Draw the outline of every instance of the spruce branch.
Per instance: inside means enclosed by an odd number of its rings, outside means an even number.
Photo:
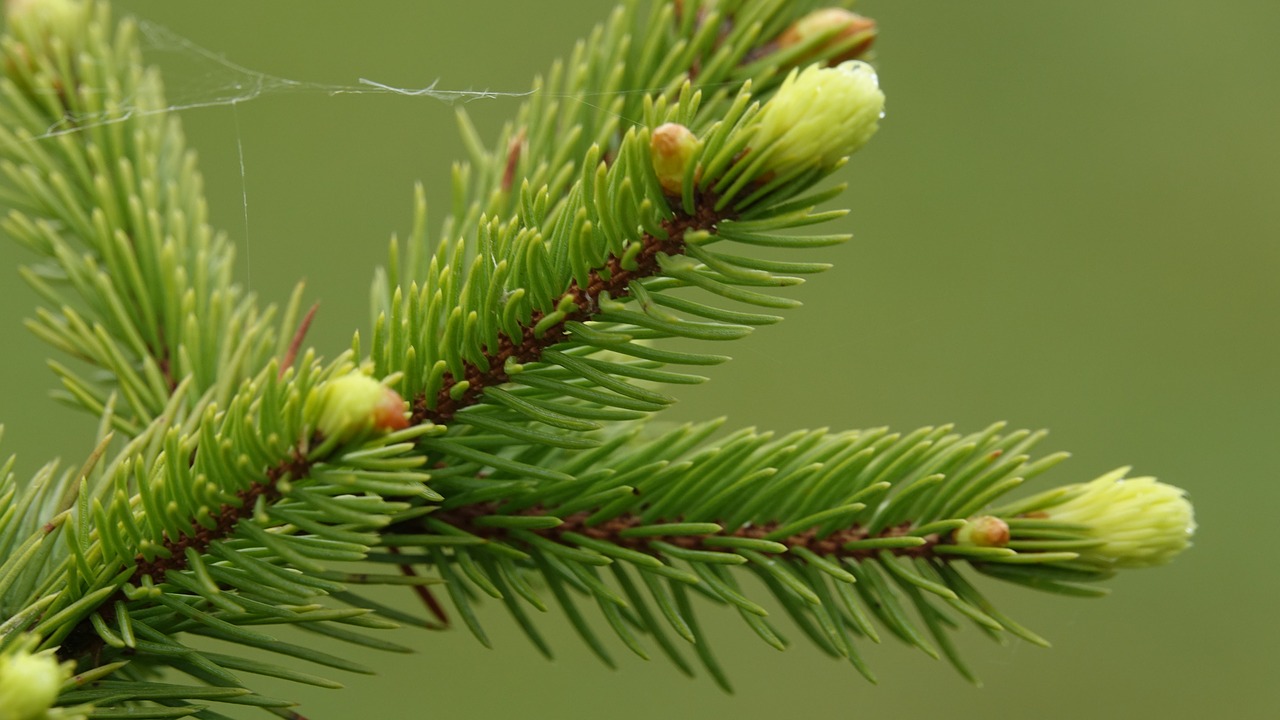
[[[226,389],[257,372],[276,351],[275,308],[259,309],[254,298],[233,282],[234,246],[209,226],[201,176],[176,119],[168,115],[159,73],[143,66],[132,21],[126,19],[114,35],[105,3],[15,3],[2,50],[5,75],[0,84],[0,188],[10,209],[3,230],[38,258],[22,270],[23,278],[47,304],[27,326],[60,353],[90,366],[89,374],[58,361],[51,364],[62,385],[61,400],[101,417],[113,392],[121,397],[110,412],[117,429],[133,436],[159,415],[179,383],[189,377],[194,384],[193,401],[209,390],[226,399]]]
[[[673,398],[643,385],[648,382],[685,384],[701,378],[662,369],[667,364],[710,365],[722,360],[720,356],[664,350],[648,341],[679,337],[720,342],[745,336],[753,326],[777,322],[778,316],[723,307],[723,303],[742,303],[768,309],[793,308],[798,302],[767,292],[802,281],[792,274],[823,270],[822,264],[758,260],[717,251],[716,242],[795,248],[820,247],[845,241],[846,235],[787,235],[783,231],[829,221],[844,213],[813,211],[831,192],[806,194],[873,134],[883,99],[870,68],[857,62],[794,74],[762,106],[745,87],[702,138],[674,121],[694,118],[702,98],[685,84],[677,99],[664,109],[658,129],[628,129],[611,161],[601,160],[601,148],[590,148],[566,200],[552,210],[537,202],[508,221],[483,219],[474,254],[465,243],[440,242],[422,284],[395,290],[375,329],[373,355],[376,375],[404,374],[403,390],[414,398],[414,421],[450,425],[444,435],[425,441],[422,449],[456,473],[501,460],[476,433],[505,436],[504,444],[546,442],[583,448],[593,441],[579,433],[600,427],[598,421],[635,419],[667,406]],[[797,112],[819,118],[800,144],[779,139],[780,118]],[[672,291],[695,288],[715,304]],[[623,355],[641,362],[614,360]]]
[[[1042,646],[1044,640],[997,610],[961,572],[965,566],[991,577],[1045,591],[1084,596],[1106,594],[1094,585],[1121,567],[1161,563],[1186,545],[1190,509],[1177,491],[1157,490],[1150,479],[1122,480],[1123,469],[1087,484],[1063,487],[997,508],[993,502],[1066,459],[1064,452],[1033,459],[1029,452],[1044,433],[1003,432],[1000,424],[966,436],[946,426],[899,434],[880,429],[845,433],[801,431],[778,438],[748,430],[707,442],[719,423],[684,426],[654,438],[638,427],[587,452],[561,449],[539,454],[539,464],[572,476],[589,467],[579,480],[543,484],[500,470],[452,487],[448,479],[440,484],[447,498],[437,511],[390,528],[382,542],[398,551],[377,561],[434,565],[448,581],[449,597],[472,632],[488,645],[468,587],[501,600],[541,651],[551,653],[526,609],[548,609],[522,576],[531,571],[551,578],[553,593],[591,648],[612,665],[606,646],[571,599],[578,595],[596,604],[625,645],[644,657],[642,636],[649,636],[682,667],[688,666],[666,631],[702,646],[690,609],[671,604],[671,594],[689,590],[736,609],[766,643],[785,647],[764,606],[747,595],[730,569],[739,567],[756,576],[814,644],[872,677],[857,653],[858,637],[879,642],[875,624],[934,657],[944,654],[964,676],[977,681],[950,641],[954,612],[995,637],[1008,633]],[[1138,522],[1136,502],[1120,503],[1105,512],[1106,498],[1139,498],[1149,491],[1162,499],[1142,505],[1151,515]],[[1142,530],[1111,535],[1135,540],[1104,542],[1103,524],[1141,522]],[[627,573],[643,578],[647,592],[637,592]],[[919,611],[924,628],[908,618],[907,606]],[[727,688],[727,679],[710,663],[707,669]],[[659,615],[639,609],[651,602],[664,609]],[[1117,517],[1098,523],[1093,511]],[[613,582],[597,576],[608,566]]]
[[[119,594],[128,594],[127,584],[141,587],[188,569],[209,555],[214,544],[257,532],[243,525],[246,520],[267,528],[290,525],[300,529],[324,528],[330,522],[342,528],[348,540],[358,534],[351,530],[362,523],[383,524],[376,512],[397,512],[401,505],[325,499],[341,486],[349,492],[367,485],[386,495],[437,497],[421,485],[425,476],[413,472],[423,459],[403,454],[412,446],[403,443],[405,433],[368,438],[371,430],[404,426],[403,419],[391,426],[375,409],[389,390],[373,380],[345,373],[343,364],[322,372],[308,356],[300,376],[291,370],[281,375],[270,365],[255,382],[245,384],[224,412],[209,405],[188,434],[162,424],[153,425],[154,438],[143,436],[115,458],[97,481],[90,512],[87,492],[83,513],[92,516],[96,539],[81,548],[88,557],[100,553],[103,564],[128,572],[111,578]],[[341,507],[348,502],[367,509],[358,512]],[[327,519],[318,507],[340,517],[338,521]],[[138,451],[140,442],[153,447],[150,453]],[[138,472],[147,472],[145,481],[134,482]],[[322,478],[339,484],[327,488]],[[423,430],[406,430],[411,438]]]
[[[95,447],[78,471],[46,466],[25,484],[0,467],[0,709],[19,718],[222,717],[211,704],[240,704],[295,718],[290,702],[258,694],[243,677],[257,674],[333,688],[336,682],[296,670],[296,661],[368,673],[351,659],[273,638],[263,626],[286,625],[362,647],[408,651],[374,632],[435,623],[366,598],[352,588],[374,583],[412,586],[436,620],[447,614],[428,586],[441,583],[459,618],[486,645],[477,600],[498,600],[543,654],[552,653],[532,614],[558,605],[593,652],[612,665],[610,650],[579,604],[586,599],[628,650],[646,658],[650,643],[688,674],[687,649],[727,688],[692,598],[733,609],[766,644],[787,646],[769,611],[742,580],[753,576],[814,646],[872,678],[859,647],[887,635],[948,661],[973,680],[951,637],[963,619],[991,636],[1046,642],[1001,612],[970,579],[972,572],[1051,593],[1093,597],[1116,570],[1163,564],[1186,548],[1195,521],[1182,491],[1122,471],[1018,499],[1008,495],[1066,458],[1032,453],[1043,433],[991,428],[963,435],[946,426],[910,431],[721,432],[719,421],[660,430],[646,420],[674,400],[658,388],[702,381],[670,365],[712,366],[726,357],[665,346],[669,339],[733,341],[797,303],[774,292],[826,268],[823,263],[754,257],[752,247],[798,250],[843,242],[845,234],[805,234],[844,213],[816,209],[843,190],[821,186],[875,131],[884,100],[865,55],[876,32],[873,21],[810,1],[627,2],[545,78],[489,151],[459,114],[472,165],[455,167],[455,204],[436,242],[428,243],[420,189],[413,235],[374,282],[375,326],[366,361],[355,348],[327,362],[303,344],[311,319],[296,291],[281,324],[231,281],[231,246],[206,226],[199,177],[153,71],[143,71],[127,20],[111,41],[105,3],[11,2],[0,93],[0,146],[9,232],[43,259],[23,274],[50,305],[30,327],[59,350],[98,368],[94,375],[57,369],[74,403],[102,417]],[[226,641],[227,654],[192,647],[191,635]],[[244,656],[241,647],[267,650],[285,658],[274,662]]]
[[[544,507],[536,506],[513,513],[500,513],[501,503],[494,501],[432,514],[432,519],[449,525],[463,532],[493,541],[512,542],[511,529],[526,529],[542,537],[566,544],[569,537],[582,536],[626,549],[650,552],[665,545],[687,550],[706,550],[717,552],[742,540],[759,540],[773,551],[790,552],[802,549],[837,558],[859,561],[877,557],[882,550],[896,556],[932,558],[937,556],[933,549],[942,539],[937,532],[911,536],[912,525],[905,523],[873,533],[855,522],[821,538],[812,527],[779,535],[780,530],[790,530],[777,520],[727,531],[717,523],[688,524],[676,521],[671,527],[647,525],[636,513],[627,513],[596,524],[587,524],[592,512],[583,510],[558,519]],[[552,527],[539,527],[552,524],[546,517],[559,521]],[[854,508],[841,508],[850,513]]]
[[[447,370],[433,403],[422,395],[415,399],[413,423],[430,422],[441,425],[447,425],[459,410],[476,403],[486,388],[506,383],[510,378],[506,370],[509,362],[521,365],[541,360],[546,350],[566,340],[569,336],[568,323],[589,321],[600,313],[601,298],[620,299],[630,296],[630,283],[656,275],[661,271],[660,254],[670,257],[683,254],[685,250],[683,239],[686,233],[710,232],[725,218],[710,209],[711,203],[703,201],[696,204],[698,216],[691,217],[680,214],[663,221],[659,235],[646,234],[640,239],[638,249],[628,257],[625,266],[622,257],[610,256],[601,267],[588,270],[586,283],[580,287],[576,278],[552,304],[557,315],[548,322],[548,314],[540,310],[533,311],[528,321],[521,326],[522,332],[518,342],[500,331],[496,351],[484,357],[478,364],[464,360],[464,375],[456,380]]]
[[[375,354],[381,374],[404,368],[414,397],[415,421],[449,422],[461,408],[481,401],[483,389],[509,380],[508,361],[518,366],[541,358],[541,351],[566,339],[582,322],[598,319],[600,293],[614,300],[631,297],[630,282],[664,274],[658,255],[683,255],[686,233],[703,233],[713,241],[719,224],[750,208],[727,208],[716,193],[738,193],[742,183],[713,185],[711,175],[695,178],[701,147],[685,148],[675,172],[689,169],[688,188],[683,178],[654,178],[671,188],[666,196],[651,182],[631,184],[636,173],[651,175],[645,169],[612,167],[646,140],[627,133],[672,122],[711,132],[708,144],[722,152],[706,158],[706,165],[724,171],[745,148],[733,126],[743,120],[751,94],[733,92],[733,87],[757,86],[756,95],[766,97],[796,61],[834,63],[864,55],[874,37],[874,23],[849,13],[833,21],[794,23],[817,3],[722,3],[686,9],[677,4],[655,3],[643,19],[637,2],[621,5],[606,24],[576,49],[568,67],[560,63],[534,83],[534,98],[518,112],[516,124],[504,130],[492,151],[486,151],[463,110],[459,117],[476,174],[465,164],[455,171],[455,206],[429,264],[423,261],[425,211],[419,194],[418,218],[409,248],[409,273],[424,289],[438,286],[465,261],[465,243],[450,246],[447,239],[458,234],[518,235],[537,228],[554,245],[585,245],[594,232],[615,248],[589,266],[574,268],[566,286],[554,278],[565,271],[556,267],[548,278],[495,277],[473,256],[469,283],[506,282],[506,293],[534,292],[538,285],[551,287],[555,297],[537,299],[530,310],[516,298],[504,307],[467,307],[466,302],[428,309],[425,320],[432,324],[407,349],[417,358],[434,359],[431,344],[440,325],[475,312],[481,326],[488,311],[527,317],[480,338],[463,338],[463,346],[486,345],[479,357],[445,358],[445,368],[426,366],[427,384],[418,392],[414,369]],[[722,294],[772,307],[791,307],[794,303],[726,289],[725,284],[786,286],[800,279],[766,274],[770,271],[800,273],[824,269],[815,263],[753,264],[742,258],[726,258],[714,266],[733,277],[709,277]],[[713,316],[733,321],[695,329],[730,338],[752,324],[776,322],[776,316],[720,311]],[[413,301],[411,288],[391,292],[382,273],[374,285],[385,323],[395,304]],[[586,103],[546,99],[568,92],[576,96],[611,98],[599,113],[584,112]],[[832,219],[839,214],[809,215],[801,205],[791,222],[769,223],[770,230]],[[614,214],[637,219],[646,232],[631,235]],[[652,163],[664,164],[661,133],[654,130]],[[643,353],[707,364],[715,357]],[[760,244],[801,244],[799,239],[750,238]],[[393,243],[391,278],[403,277]],[[679,309],[710,313],[704,306],[675,301]],[[498,227],[490,222],[514,211],[517,219]],[[840,242],[842,236],[811,240],[813,245]],[[518,248],[507,261],[514,267],[521,262]],[[742,164],[725,173],[729,179],[748,167]],[[432,306],[437,299],[425,296],[416,302]],[[757,203],[757,215],[768,211],[769,204]],[[487,198],[487,204],[467,201],[467,197]],[[574,248],[551,252],[572,257]],[[576,174],[578,191],[568,187]],[[397,357],[404,348],[392,341]],[[749,264],[735,269],[733,260]]]
[[[750,81],[759,97],[774,91],[792,68],[815,63],[830,64],[867,57],[876,33],[874,21],[854,14],[805,24],[799,21],[824,14],[821,0],[699,2],[683,8],[680,2],[643,3],[630,0],[617,6],[606,21],[576,46],[568,59],[556,62],[532,81],[531,96],[488,149],[462,107],[458,111],[459,124],[470,162],[454,165],[454,204],[439,233],[443,237],[467,237],[478,229],[481,217],[508,218],[544,187],[550,201],[561,202],[581,168],[580,163],[592,146],[600,146],[605,161],[615,156],[618,142],[630,128],[657,127],[667,104],[688,94],[701,93],[701,113],[676,120],[701,133],[714,121],[726,116],[741,87]],[[391,274],[391,282],[422,281],[430,258],[419,243],[409,243],[406,275]]]

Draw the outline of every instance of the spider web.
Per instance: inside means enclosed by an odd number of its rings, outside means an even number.
[[[449,104],[486,99],[528,97],[535,91],[506,91],[440,88],[438,79],[421,88],[399,87],[361,76],[353,84],[333,84],[285,78],[243,66],[180,35],[157,23],[140,19],[137,23],[141,48],[151,62],[160,62],[165,68],[165,74],[183,78],[181,83],[167,86],[168,105],[153,109],[127,101],[123,106],[108,109],[99,113],[69,114],[34,139],[44,139],[118,123],[142,115],[182,112],[206,108],[233,107],[270,95],[285,93],[319,93],[333,96],[348,94],[391,94],[432,99]]]
[[[229,108],[232,118],[241,188],[240,196],[246,285],[252,290],[249,197],[249,173],[252,157],[247,162],[238,107],[262,98],[285,94],[338,95],[391,95],[432,100],[448,105],[507,98],[522,99],[536,95],[537,90],[509,91],[486,89],[458,89],[441,87],[438,79],[422,87],[402,87],[368,77],[357,77],[350,83],[327,83],[283,77],[244,66],[220,53],[204,47],[160,24],[143,18],[135,18],[140,46],[147,64],[162,66],[165,83],[165,106],[156,106],[141,98],[125,98],[118,104],[96,113],[70,113],[31,140],[46,141],[65,135],[89,131],[144,116],[179,113],[215,108]],[[651,94],[664,88],[636,88],[604,93],[552,93],[550,97],[580,103],[597,110],[611,112],[599,104],[599,99],[625,94]]]
[[[423,87],[402,87],[360,76],[348,84],[319,82],[282,77],[241,65],[222,54],[204,47],[158,23],[136,17],[139,44],[148,65],[162,66],[165,83],[166,106],[152,106],[140,98],[124,98],[122,102],[95,113],[69,113],[42,133],[33,137],[32,141],[46,141],[65,135],[86,132],[149,115],[180,113],[213,108],[229,108],[232,116],[240,181],[240,192],[246,285],[252,288],[248,170],[238,107],[262,98],[284,94],[355,95],[394,95],[432,100],[449,105],[502,98],[528,98],[538,91],[502,91],[486,89],[454,89],[441,87],[438,79]],[[585,94],[556,95],[596,107]]]

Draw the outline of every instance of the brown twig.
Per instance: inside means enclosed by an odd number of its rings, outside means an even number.
[[[450,626],[450,620],[444,608],[428,587],[420,585],[414,585],[413,590],[431,614],[435,616],[445,628]],[[399,568],[404,576],[417,577],[417,573],[411,565],[400,565]],[[391,554],[400,555],[401,553],[397,547],[389,546],[388,549]]]
[[[511,140],[508,146],[506,161],[500,187],[503,192],[510,192],[514,184],[516,171],[521,157],[527,145],[526,129],[522,128]]]
[[[716,538],[764,539],[782,525],[777,522],[743,526],[730,531],[703,535],[661,535],[625,536],[622,531],[646,524],[638,515],[627,513],[594,525],[586,524],[591,511],[582,511],[562,518],[559,527],[530,530],[547,539],[570,546],[574,544],[561,539],[565,533],[574,533],[629,549],[656,555],[650,543],[662,542],[686,549],[722,552],[732,552],[722,547],[705,544],[706,540]],[[845,544],[875,538],[901,537],[909,533],[912,525],[906,523],[871,534],[865,527],[855,525],[820,536],[813,528],[774,541],[791,549],[804,548],[819,555],[860,560],[876,557],[887,549],[844,549]],[[466,532],[483,538],[519,542],[508,537],[505,529],[481,525],[476,522],[479,518],[498,513],[501,502],[488,502],[431,513],[432,519],[444,522]],[[924,544],[918,546],[889,548],[892,555],[908,557],[934,557],[933,547],[944,541],[937,533],[923,536]],[[548,514],[543,508],[536,506],[514,514],[526,516],[540,516]]]
[[[165,551],[148,560],[140,554],[135,557],[135,569],[127,582],[137,585],[146,577],[163,581],[166,572],[184,570],[188,566],[187,550],[205,553],[213,542],[230,537],[239,521],[252,515],[260,498],[269,503],[280,498],[279,481],[285,478],[301,478],[310,473],[311,464],[297,447],[290,457],[265,470],[263,482],[255,483],[237,493],[237,503],[223,503],[212,515],[215,521],[213,529],[192,521],[190,532],[173,539],[166,532],[161,544]],[[91,620],[86,616],[71,632],[58,650],[58,656],[63,659],[74,659],[87,655],[95,656],[101,651],[103,642],[92,626]],[[127,597],[120,589],[101,603],[97,612],[110,619],[114,614],[114,603]]]
[[[281,362],[279,369],[279,377],[283,377],[287,369],[291,367],[296,358],[308,331],[318,310],[319,302],[313,304],[300,323]]]
[[[430,404],[423,394],[413,400],[412,425],[427,422],[446,424],[462,409],[478,402],[484,388],[502,384],[510,380],[504,368],[509,359],[523,364],[537,360],[545,350],[568,338],[566,323],[571,320],[585,321],[598,312],[600,295],[606,293],[612,298],[628,297],[630,281],[658,274],[660,267],[659,256],[684,254],[684,233],[701,230],[714,231],[718,222],[732,217],[727,213],[713,211],[714,201],[709,197],[702,197],[693,216],[680,213],[663,223],[666,239],[646,234],[642,239],[640,252],[634,257],[634,269],[625,269],[620,258],[610,257],[602,267],[592,270],[585,288],[575,280],[553,304],[558,307],[567,298],[577,308],[563,320],[546,329],[542,334],[535,334],[534,328],[544,316],[536,310],[517,339],[500,332],[498,348],[486,357],[487,370],[474,363],[466,362],[462,379],[446,373],[441,387]],[[462,381],[467,382],[466,391],[454,397],[455,386]]]
[[[203,554],[212,543],[230,536],[239,521],[252,515],[260,497],[269,504],[282,497],[277,483],[283,478],[301,478],[309,475],[311,464],[296,447],[291,458],[275,465],[264,472],[265,482],[255,483],[237,493],[237,503],[225,503],[212,513],[215,523],[214,528],[206,528],[198,523],[192,521],[190,533],[175,539],[165,534],[162,546],[168,552],[148,561],[141,554],[135,558],[136,568],[129,581],[136,584],[144,577],[148,576],[161,581],[167,571],[184,569],[187,565],[186,550],[191,549]]]

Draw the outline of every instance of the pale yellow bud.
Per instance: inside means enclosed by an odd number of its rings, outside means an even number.
[[[65,35],[81,24],[84,5],[76,0],[5,0],[4,4],[5,18],[8,23],[25,31],[39,30],[59,35]]]
[[[677,196],[681,194],[686,170],[701,147],[701,142],[687,127],[676,123],[666,123],[655,129],[651,136],[651,159],[655,173],[662,187],[667,194]]]
[[[60,665],[52,650],[33,654],[21,647],[11,654],[0,658],[0,720],[42,720],[55,702],[63,682],[70,676],[70,668]]]
[[[1123,479],[1128,468],[1122,468],[1079,486],[1082,491],[1062,504],[1045,509],[1042,516],[1051,520],[1086,525],[1094,537],[1105,541],[1102,545],[1081,551],[1081,560],[1111,567],[1147,567],[1166,563],[1186,548],[1196,527],[1192,507],[1183,490],[1160,482],[1150,477]]]
[[[873,68],[865,62],[849,61],[831,69],[814,65],[791,73],[772,99],[763,106],[758,117],[757,134],[752,143],[754,150],[768,154],[768,165],[772,170],[782,171],[805,165],[831,166],[862,147],[878,129],[878,123],[883,113],[885,99]]]
[[[345,441],[365,432],[373,430],[393,430],[407,427],[408,421],[404,414],[405,404],[399,394],[370,377],[359,373],[353,373],[328,382],[320,390],[319,412],[316,427],[326,437]]]

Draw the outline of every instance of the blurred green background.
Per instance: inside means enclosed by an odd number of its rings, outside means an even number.
[[[677,420],[728,414],[732,424],[778,429],[954,423],[971,430],[998,419],[1054,431],[1043,447],[1075,453],[1049,480],[1079,482],[1126,463],[1191,492],[1200,525],[1195,547],[1170,567],[1121,576],[1105,600],[1076,600],[984,585],[1018,618],[1055,642],[1054,650],[994,645],[968,631],[959,640],[986,685],[976,690],[941,663],[894,645],[866,648],[879,687],[802,643],[778,655],[726,612],[705,616],[738,694],[723,696],[708,679],[686,680],[660,659],[645,664],[618,646],[619,672],[598,665],[558,616],[546,621],[559,659],[544,663],[497,607],[486,608],[495,650],[485,650],[463,630],[434,634],[405,630],[399,638],[420,653],[363,657],[380,675],[344,678],[350,689],[338,692],[274,685],[312,718],[578,718],[809,717],[1280,718],[1279,570],[1267,551],[1280,501],[1276,454],[1280,417],[1277,322],[1280,305],[1280,2],[892,2],[866,0],[859,9],[881,21],[878,64],[890,104],[882,132],[845,172],[854,243],[816,253],[838,265],[797,292],[807,306],[731,349],[736,359],[667,414]],[[324,304],[311,339],[331,354],[345,347],[354,328],[368,328],[367,287],[391,232],[408,230],[411,182],[422,178],[435,208],[446,207],[449,162],[463,155],[450,106],[429,98],[271,90],[250,101],[182,112],[206,173],[213,218],[237,240],[248,283],[266,298],[280,300],[299,277]],[[347,86],[364,77],[395,86],[519,90],[607,13],[607,2],[149,3],[137,0],[116,5],[249,68],[295,80]],[[87,453],[91,422],[46,403],[45,349],[19,327],[36,302],[10,269],[0,281],[8,360],[0,382],[7,451],[18,451],[24,472],[55,454],[75,463]],[[238,77],[186,56],[157,52],[179,105],[228,98]],[[467,106],[489,137],[520,101],[504,97]],[[10,268],[21,254],[4,243],[0,258]]]

